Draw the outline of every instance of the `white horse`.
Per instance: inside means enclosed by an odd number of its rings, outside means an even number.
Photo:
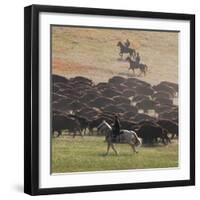
[[[97,128],[98,131],[105,134],[105,139],[107,143],[107,150],[106,154],[107,156],[110,148],[110,147],[112,148],[116,155],[118,155],[118,153],[116,149],[115,148],[114,143],[117,143],[128,144],[132,147],[133,151],[133,152],[138,153],[138,151],[134,148],[140,146],[142,144],[141,140],[134,131],[128,130],[120,130],[120,134],[121,135],[117,136],[115,141],[113,141],[112,132],[112,127],[104,120]]]

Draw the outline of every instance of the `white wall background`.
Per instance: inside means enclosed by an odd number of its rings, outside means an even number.
[[[196,65],[197,67],[200,63],[198,55],[200,52],[200,48],[197,44],[199,44],[200,26],[197,26],[200,18],[200,7],[197,0],[168,0],[164,1],[156,0],[109,0],[86,0],[82,1],[78,0],[50,0],[52,1],[38,0],[33,1],[27,0],[8,0],[1,1],[0,20],[0,95],[0,132],[1,136],[0,143],[0,199],[18,199],[22,200],[34,198],[23,193],[23,7],[32,4],[41,4],[90,7],[137,10],[168,12],[189,13],[196,14]],[[197,171],[196,176],[196,186],[157,189],[135,190],[123,191],[77,194],[54,195],[35,197],[38,199],[56,199],[68,199],[72,200],[81,199],[94,200],[111,198],[120,199],[159,199],[166,200],[178,198],[182,200],[189,199],[196,199],[200,192],[200,137],[199,133],[200,127],[199,123],[200,117],[200,91],[200,87],[196,88],[196,111],[196,121],[197,125],[196,130],[196,167]],[[200,85],[200,68],[196,67],[196,86]]]

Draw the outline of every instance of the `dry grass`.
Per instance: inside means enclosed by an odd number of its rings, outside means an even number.
[[[131,47],[135,48],[141,55],[141,61],[149,66],[149,70],[146,77],[140,77],[140,78],[149,82],[155,84],[163,80],[178,82],[178,33],[166,32],[159,32],[131,30],[102,29],[62,27],[53,27],[52,34],[52,53],[53,73],[63,75],[67,77],[72,77],[80,75],[90,78],[96,82],[106,81],[111,77],[115,75],[119,75],[127,77],[133,77],[132,71],[128,71],[128,63],[124,61],[119,61],[119,49],[116,45],[118,41],[124,41],[128,38],[131,43]]]

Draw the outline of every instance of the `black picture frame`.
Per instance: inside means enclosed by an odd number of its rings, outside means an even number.
[[[24,8],[24,14],[24,74],[24,128],[24,192],[31,195],[38,195],[55,194],[66,193],[89,192],[132,189],[153,188],[194,185],[195,185],[195,15],[187,14],[182,14],[168,13],[122,10],[100,9],[93,8],[71,7],[54,6],[40,5],[32,5]],[[133,17],[178,20],[188,20],[190,24],[190,176],[189,180],[166,181],[158,182],[132,183],[124,184],[95,185],[91,186],[46,188],[39,188],[39,83],[39,15],[41,12],[58,13],[65,13],[88,14],[93,15],[116,16]]]

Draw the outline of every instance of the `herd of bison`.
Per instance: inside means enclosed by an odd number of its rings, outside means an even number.
[[[174,102],[178,95],[178,85],[175,83],[164,81],[156,85],[152,85],[144,81],[134,78],[126,78],[119,76],[114,76],[107,81],[109,82],[101,82],[96,84],[91,80],[87,78],[79,76],[67,79],[67,78],[57,75],[52,75],[52,92],[51,96],[52,104],[52,130],[53,136],[57,131],[57,136],[61,135],[62,131],[66,131],[70,134],[74,136],[77,134],[84,135],[89,135],[100,134],[93,130],[104,120],[111,125],[113,122],[114,115],[118,114],[121,125],[121,129],[133,130],[137,133],[139,137],[143,139],[143,143],[147,143],[151,144],[160,142],[166,144],[170,142],[172,138],[178,137],[178,106]]]

